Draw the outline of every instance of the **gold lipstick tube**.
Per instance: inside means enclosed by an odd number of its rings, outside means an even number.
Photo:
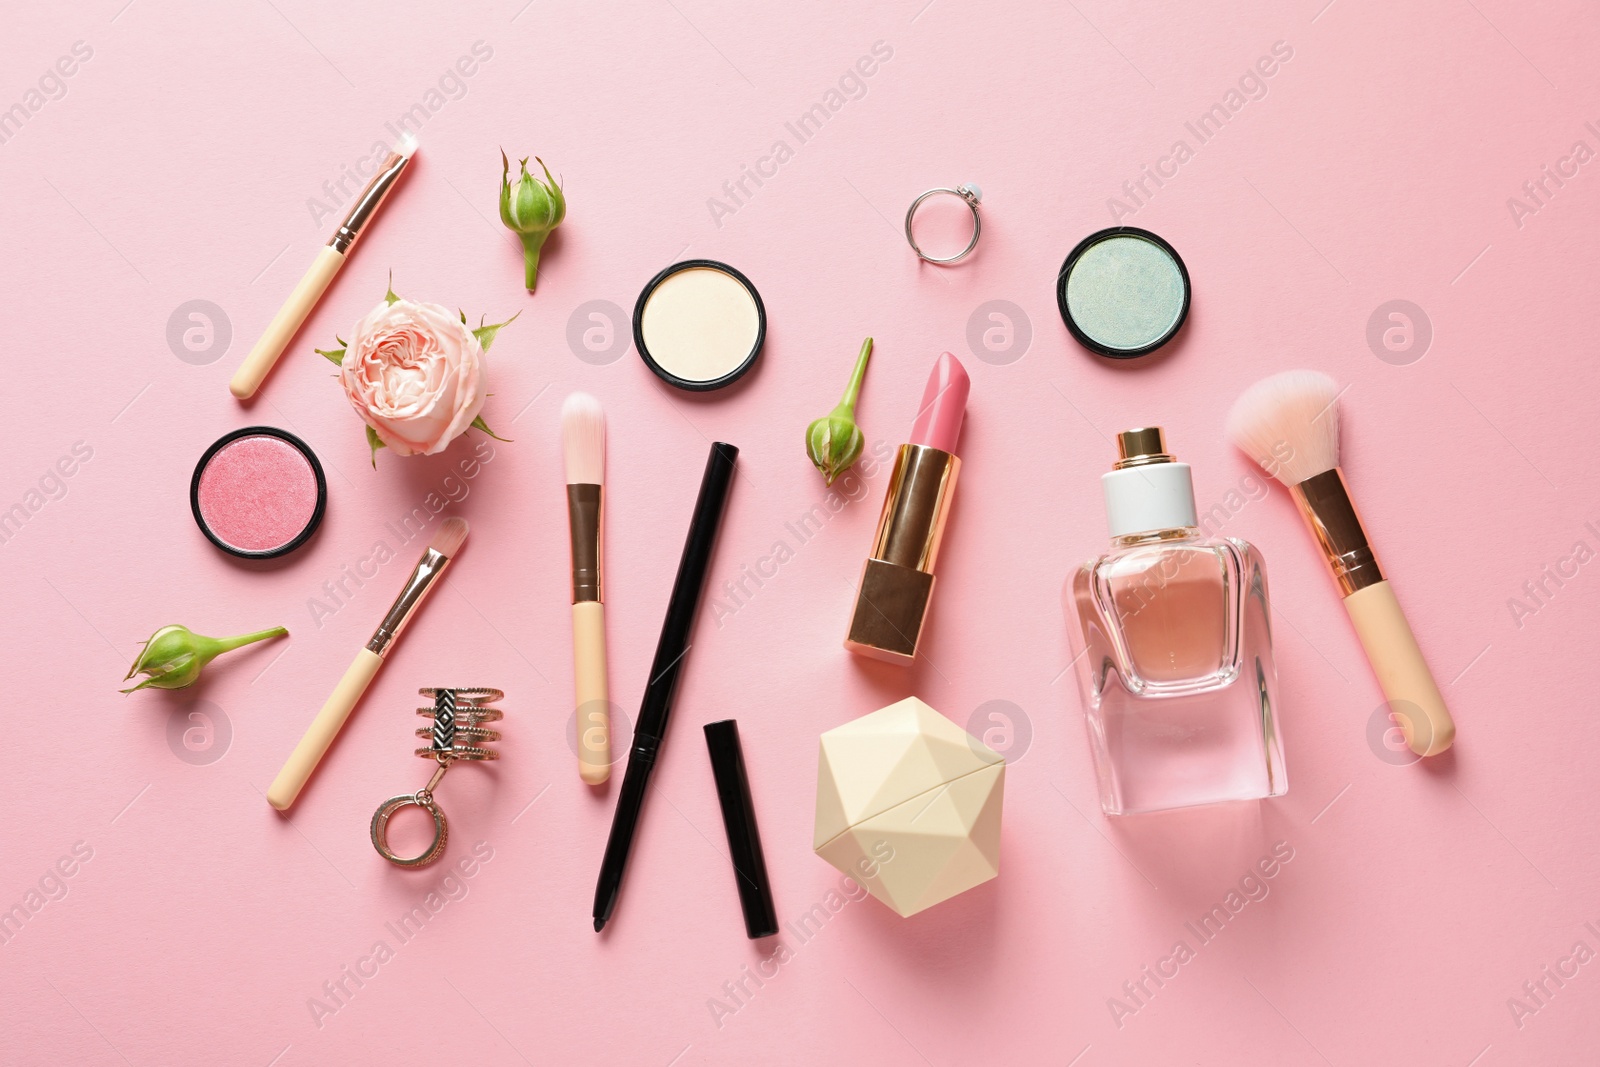
[[[865,564],[845,645],[852,652],[889,662],[908,664],[915,656],[935,582],[934,569],[961,463],[959,456],[923,445],[905,444],[898,451],[870,557]]]

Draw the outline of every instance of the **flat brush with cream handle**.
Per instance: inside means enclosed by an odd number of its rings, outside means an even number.
[[[1229,415],[1227,430],[1233,442],[1287,488],[1327,559],[1349,616],[1410,750],[1421,756],[1437,755],[1452,746],[1456,727],[1389,582],[1385,579],[1339,466],[1338,385],[1325,374],[1297,369],[1263,379],[1240,396]]]
[[[241,401],[253,396],[339,272],[361,236],[407,167],[417,147],[416,139],[408,133],[402,137],[398,147],[380,164],[377,172],[359,196],[336,232],[320,250],[313,263],[288,297],[230,381],[230,392]]]
[[[384,659],[463,544],[468,532],[468,524],[461,518],[450,518],[442,524],[386,616],[325,703],[268,790],[267,799],[276,810],[286,811],[294,802],[383,663]]]
[[[607,781],[611,762],[610,730],[602,581],[603,500],[605,457],[605,415],[598,401],[587,394],[573,393],[562,407],[562,437],[566,472],[572,569],[572,608],[574,656],[576,740],[581,778],[591,785]]]

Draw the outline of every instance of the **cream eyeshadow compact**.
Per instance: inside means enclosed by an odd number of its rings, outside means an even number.
[[[678,262],[661,271],[645,286],[636,303],[633,316],[634,343],[643,361],[658,377],[675,387],[693,391],[712,391],[734,383],[751,369],[760,355],[766,331],[765,308],[753,284],[742,273],[727,265],[710,259]]]

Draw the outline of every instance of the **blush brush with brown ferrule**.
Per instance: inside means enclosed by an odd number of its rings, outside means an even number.
[[[1383,573],[1339,465],[1338,385],[1331,377],[1311,370],[1290,370],[1259,381],[1239,397],[1228,416],[1227,433],[1237,446],[1286,486],[1326,558],[1350,618],[1409,748],[1419,756],[1433,756],[1450,748],[1455,736],[1455,725],[1394,592]]]

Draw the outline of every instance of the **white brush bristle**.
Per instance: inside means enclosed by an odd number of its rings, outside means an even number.
[[[408,159],[413,156],[419,145],[417,138],[408,130],[400,138],[395,151],[404,158]]]
[[[464,542],[468,533],[468,522],[460,518],[451,518],[444,521],[428,546],[447,557],[453,557]]]
[[[604,484],[605,450],[605,418],[603,408],[594,397],[581,392],[571,394],[562,405],[561,422],[567,484]]]
[[[1289,487],[1338,465],[1339,441],[1337,400],[1340,390],[1334,379],[1317,371],[1292,370],[1263,379],[1245,391],[1234,404],[1227,419],[1227,433],[1234,443],[1268,472]]]

